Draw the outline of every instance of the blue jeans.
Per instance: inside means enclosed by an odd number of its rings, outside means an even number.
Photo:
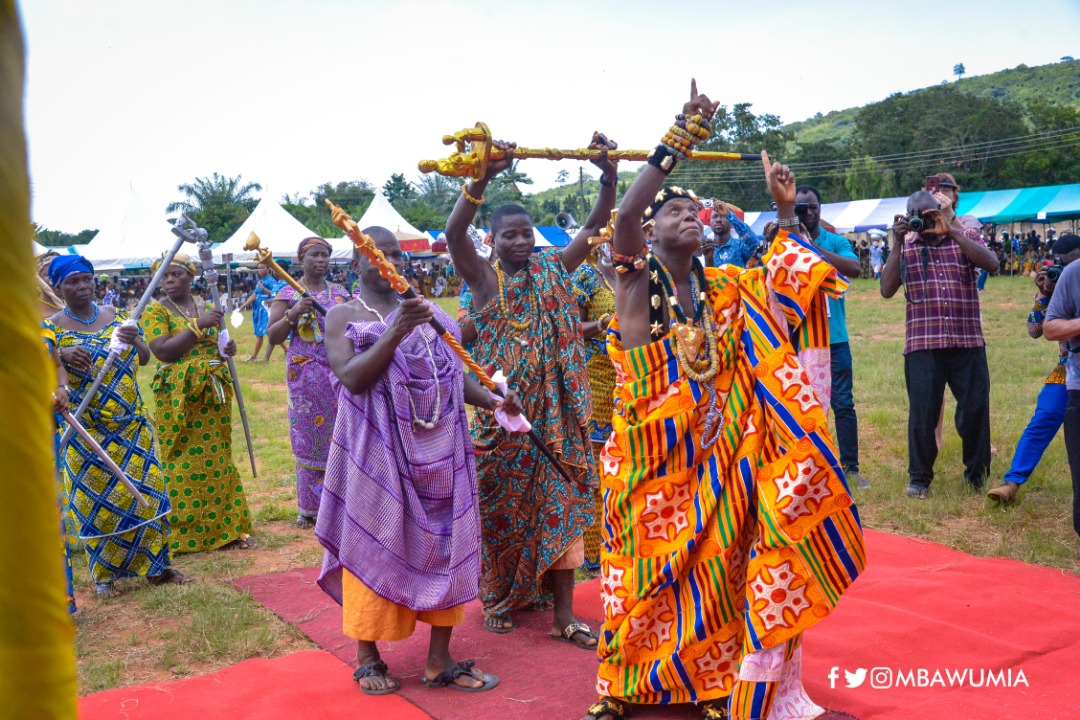
[[[858,425],[853,396],[853,382],[852,359],[849,343],[845,342],[830,345],[831,363],[831,408],[834,414],[840,459],[843,470],[857,472],[859,468],[858,447]]]
[[[1065,413],[1068,401],[1068,392],[1065,384],[1045,384],[1039,394],[1034,413],[1019,441],[1009,470],[1004,477],[1004,481],[1022,484],[1026,482],[1064,422]]]

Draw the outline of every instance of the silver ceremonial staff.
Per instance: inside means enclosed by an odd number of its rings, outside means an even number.
[[[139,319],[147,306],[153,299],[154,293],[162,277],[181,247],[189,239],[177,230],[186,223],[192,224],[185,214],[180,216],[171,231],[179,237],[164,258],[161,265],[152,277],[136,307],[125,324],[137,326]],[[115,335],[110,345],[109,353],[96,375],[90,387],[84,395],[79,405],[71,415],[77,420],[81,418],[95,397],[108,371],[128,346],[116,340]],[[61,455],[75,432],[75,427],[69,424],[62,436],[57,451]]]
[[[217,283],[218,273],[213,262],[212,251],[212,243],[208,240],[206,232],[203,228],[195,228],[187,238],[197,243],[203,270],[203,276],[207,283],[207,288],[213,299],[214,307],[223,313],[227,311],[222,306],[221,297],[217,289]],[[257,477],[257,473],[249,425],[239,380],[237,375],[234,361],[232,357],[225,357],[232,380],[236,399],[243,427],[253,477]],[[224,314],[219,327],[219,335],[228,341],[228,332],[225,326]]]
[[[85,428],[66,410],[62,415],[70,425],[79,435],[133,496],[141,507],[149,507],[149,502],[139,491],[132,481]]]

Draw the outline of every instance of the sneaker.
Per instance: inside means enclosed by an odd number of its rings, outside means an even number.
[[[987,493],[987,497],[999,504],[1010,504],[1016,500],[1018,493],[1019,486],[1016,482],[1006,481],[1000,485],[992,489]]]
[[[930,493],[929,487],[915,484],[909,484],[907,487],[906,493],[908,497],[918,499],[927,499]]]
[[[849,470],[845,470],[845,475],[848,481],[849,487],[857,484],[860,487],[865,489],[870,487],[870,483],[861,475],[858,469],[853,469]]]

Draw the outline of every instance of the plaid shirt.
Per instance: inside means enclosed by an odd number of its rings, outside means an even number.
[[[984,347],[977,278],[979,270],[952,238],[946,236],[936,245],[929,245],[918,233],[909,233],[902,244],[901,277],[906,299],[906,339],[904,353],[935,349]],[[973,227],[962,231],[968,239],[986,247],[981,232]]]

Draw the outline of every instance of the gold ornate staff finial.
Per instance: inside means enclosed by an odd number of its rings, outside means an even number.
[[[469,178],[476,180],[483,178],[489,161],[506,157],[507,152],[494,146],[490,130],[484,122],[477,122],[475,126],[443,137],[444,145],[454,145],[457,150],[448,157],[436,160],[423,160],[417,165],[422,173],[435,172],[443,176]],[[511,151],[515,159],[536,158],[554,160],[570,159],[585,160],[599,160],[605,151],[600,149],[578,149],[568,150],[552,148],[525,148],[519,147]],[[697,161],[760,161],[760,154],[696,151],[688,158]],[[619,150],[607,150],[607,157],[613,160],[646,161],[653,150]]]
[[[268,266],[280,277],[291,286],[301,297],[311,297],[309,292],[294,278],[275,261],[270,250],[261,246],[261,240],[253,230],[249,235],[244,245],[244,250],[254,252],[257,262]],[[324,306],[317,302],[313,301],[313,306],[320,314],[325,315],[326,311]]]
[[[612,242],[615,224],[618,212],[618,208],[611,211],[611,218],[605,227],[600,230],[598,236],[591,237],[587,240],[590,246],[598,246],[603,244]]]

